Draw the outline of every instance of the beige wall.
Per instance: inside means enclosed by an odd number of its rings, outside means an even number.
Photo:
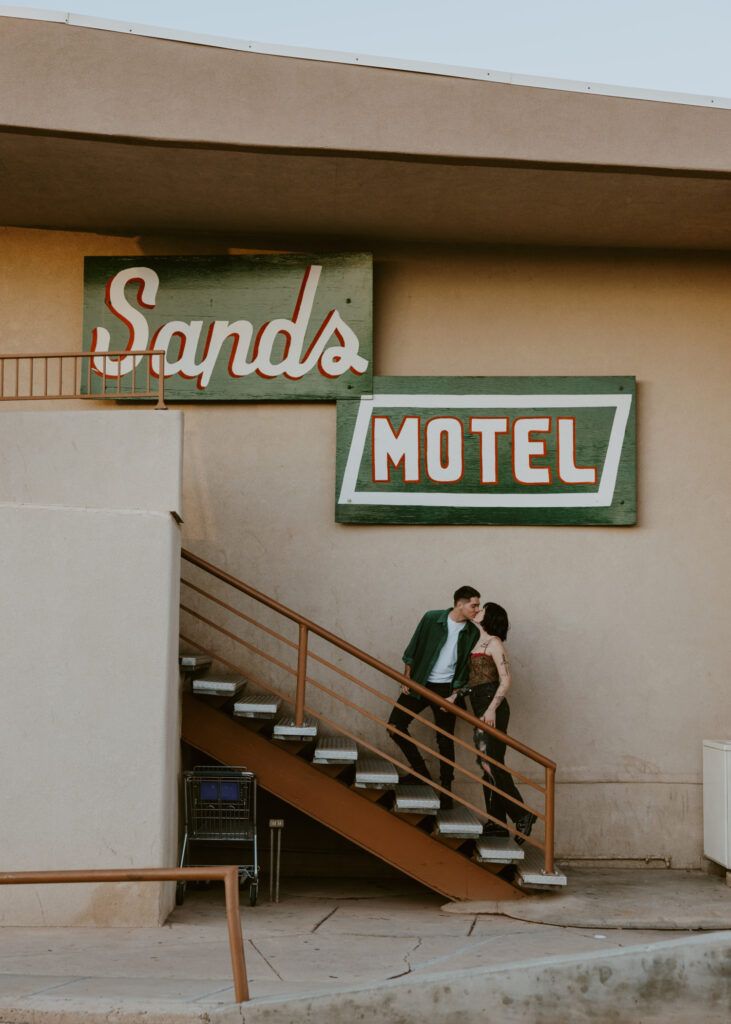
[[[185,408],[184,544],[396,666],[420,612],[447,604],[454,587],[469,581],[509,609],[513,622],[509,643],[514,669],[511,733],[558,761],[557,850],[563,857],[628,859],[663,857],[680,867],[701,864],[701,740],[727,733],[731,710],[725,630],[729,595],[725,559],[728,531],[729,464],[724,443],[730,426],[725,384],[729,377],[728,306],[731,261],[722,254],[573,250],[436,251],[423,248],[375,251],[375,371],[383,375],[635,374],[638,379],[639,526],[632,528],[357,527],[334,524],[335,408],[330,405],[212,405]],[[4,321],[0,344],[5,351],[75,348],[80,343],[83,255],[225,251],[196,238],[149,240],[9,230],[2,237],[4,276],[0,286]],[[383,713],[384,704],[370,697],[366,708]],[[367,726],[362,735],[376,739],[379,730]]]
[[[0,717],[2,856],[3,870],[163,867],[175,862],[177,851],[178,700],[177,623],[180,536],[171,512],[180,513],[181,413],[147,411],[7,411],[0,406],[0,569],[3,589],[0,640],[4,700]],[[158,925],[173,905],[171,884],[128,884],[0,887],[0,925]]]

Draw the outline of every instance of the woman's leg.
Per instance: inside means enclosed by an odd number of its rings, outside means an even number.
[[[496,786],[501,790],[501,794],[494,794],[494,804],[499,804],[500,814],[495,811],[495,816],[504,822],[508,814],[519,832],[528,836],[536,820],[535,815],[514,802],[516,800],[522,802],[522,797],[514,781],[512,774],[498,765],[491,765]],[[506,744],[491,735],[487,742],[487,753],[502,765],[504,761]],[[496,712],[496,727],[506,734],[510,715],[508,702],[504,700]],[[523,839],[517,836],[516,841],[522,843]]]
[[[494,766],[483,758],[490,753],[488,747],[489,735],[483,730],[475,727],[473,735],[473,743],[479,752],[476,758],[477,764],[481,771],[483,780],[493,786],[498,785],[493,773]],[[474,688],[470,696],[473,714],[477,717],[481,717],[493,698],[497,685],[484,684]],[[482,786],[483,797],[487,813],[501,821],[505,821],[504,803],[498,793],[486,786]],[[499,830],[499,826],[493,821],[488,823],[488,829],[492,826]]]

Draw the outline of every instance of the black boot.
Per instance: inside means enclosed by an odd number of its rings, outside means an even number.
[[[515,842],[519,845],[523,845],[525,841],[524,837],[530,835],[533,826],[537,819],[536,815],[530,812],[526,812],[514,822],[517,830],[521,835],[515,837]]]

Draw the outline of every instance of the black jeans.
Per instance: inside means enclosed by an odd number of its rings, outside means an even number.
[[[407,694],[401,694],[388,720],[388,724],[407,734],[413,718],[404,708],[420,713],[427,707],[431,709],[436,725],[445,730],[450,736],[437,732],[437,744],[440,754],[454,762],[454,744],[451,738],[455,725],[455,716],[449,711],[444,710],[431,703],[428,699],[412,691]],[[394,742],[399,746],[413,771],[430,778],[431,777],[419,748],[411,740],[393,733],[389,728],[389,734]],[[446,789],[451,789],[454,772],[452,765],[440,761],[440,783]],[[452,684],[428,683],[424,685],[438,696],[445,698],[452,693]]]
[[[497,761],[500,765],[487,762],[489,770],[486,771],[479,755],[477,762],[486,781],[490,782],[503,792],[499,793],[483,787],[483,792],[486,809],[491,816],[505,823],[508,814],[514,823],[527,812],[509,798],[523,800],[513,780],[513,776],[500,766],[504,763],[506,744],[495,737],[475,728],[474,733],[474,745],[483,753]],[[472,688],[470,697],[473,713],[476,717],[481,717],[491,702],[498,687],[498,683],[484,683]],[[508,701],[504,699],[496,711],[496,728],[503,732],[507,732],[510,712]]]

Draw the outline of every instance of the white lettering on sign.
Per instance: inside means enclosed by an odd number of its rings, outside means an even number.
[[[480,450],[481,484],[496,484],[498,479],[497,444],[497,435],[508,433],[508,419],[504,417],[471,417],[469,426],[470,432],[478,434],[480,439]]]
[[[396,468],[403,462],[403,482],[420,482],[420,417],[405,417],[399,429],[395,433],[388,416],[374,416],[373,423],[372,464],[373,468],[372,479],[376,482],[390,482],[391,467]]]
[[[597,467],[577,467],[575,451],[575,417],[558,417],[557,421],[558,439],[558,472],[560,480],[566,484],[596,484],[597,478]]]
[[[297,381],[314,369],[334,380],[349,371],[357,375],[365,373],[369,364],[359,353],[359,338],[335,308],[328,312],[305,352],[304,347],[322,267],[312,264],[305,271],[292,317],[274,319],[261,325],[254,339],[254,324],[244,319],[232,322],[214,319],[208,326],[200,359],[199,350],[204,320],[170,321],[162,325],[150,339],[149,325],[143,309],[154,309],[160,282],[156,271],[146,267],[132,267],[120,271],[107,283],[106,304],[116,318],[127,327],[127,346],[117,360],[92,359],[94,373],[108,377],[121,377],[133,371],[143,357],[134,354],[150,348],[164,353],[163,373],[166,378],[177,375],[195,380],[200,391],[208,386],[225,340],[232,338],[232,349],[228,364],[228,376],[238,379],[253,373],[267,379],[283,376]],[[107,329],[97,326],[92,333],[92,352],[110,352],[111,335]],[[274,359],[274,346],[280,334],[286,339],[281,360]],[[127,300],[125,287],[137,283],[136,306]],[[172,359],[168,355],[172,343],[177,345],[177,357]],[[151,368],[152,376],[158,376],[157,368]]]
[[[338,501],[344,503],[420,506],[546,508],[606,507],[612,503],[623,442],[633,398],[630,394],[376,395],[360,402]],[[358,489],[358,476],[372,423],[371,439],[372,479],[374,483],[391,483],[392,469],[401,472],[403,483],[419,483],[422,453],[430,480],[439,483],[454,483],[463,478],[465,459],[463,428],[460,417],[439,415],[428,420],[422,431],[421,415],[405,415],[396,430],[387,415],[374,409],[409,409],[517,409],[517,416],[470,416],[468,432],[479,439],[481,489],[473,492],[401,491],[366,491]],[[601,474],[597,466],[576,466],[576,422],[570,411],[576,408],[613,408],[614,414],[606,446]],[[504,443],[510,444],[513,481],[530,486],[531,493],[499,490],[498,437],[508,435]],[[534,486],[552,483],[552,466],[535,464],[534,460],[547,459],[547,437],[555,438],[555,466],[561,484],[584,487],[581,492],[559,492],[533,491]],[[556,409],[555,434],[551,416],[520,415],[520,411],[531,411],[537,408]]]
[[[551,484],[551,473],[549,467],[535,467],[532,462],[533,457],[546,457],[546,440],[532,440],[532,434],[539,432],[547,433],[551,428],[551,419],[547,417],[523,417],[513,420],[513,473],[516,481],[523,484],[530,485]]]
[[[403,483],[419,483],[421,455],[420,416],[405,416],[396,431],[389,418],[381,415],[373,417],[372,450],[373,482],[391,483],[391,470],[401,467]],[[436,483],[455,483],[464,476],[464,442],[462,421],[456,417],[435,417],[427,421],[424,433],[424,452],[427,478]],[[546,439],[533,439],[533,433],[551,433],[551,417],[518,417],[512,423],[512,465],[515,482],[530,485],[551,484],[551,467],[533,465],[533,458],[546,457]],[[470,417],[470,432],[480,437],[480,482],[484,485],[498,485],[498,435],[510,433],[508,417]],[[558,417],[556,449],[559,479],[565,484],[596,485],[597,467],[576,467],[575,417]]]
[[[454,483],[462,478],[464,469],[463,454],[463,430],[461,421],[454,417],[436,417],[427,422],[425,433],[426,459],[426,473],[431,481],[439,483]]]

